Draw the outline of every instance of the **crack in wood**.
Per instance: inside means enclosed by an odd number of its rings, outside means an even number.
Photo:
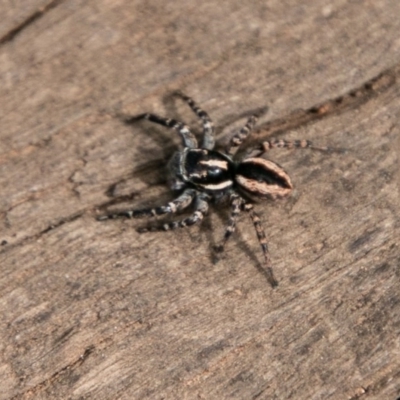
[[[57,371],[48,378],[33,387],[28,389],[21,394],[17,394],[9,400],[15,400],[20,399],[25,396],[30,396],[35,395],[41,391],[45,390],[48,387],[53,384],[65,373],[74,370],[83,364],[86,360],[96,349],[103,350],[109,347],[114,343],[113,338],[116,334],[126,331],[128,331],[132,334],[134,328],[141,328],[148,330],[152,327],[150,322],[145,323],[141,320],[135,320],[126,324],[122,328],[117,331],[114,331],[112,335],[108,335],[96,341],[96,345],[93,344],[87,347],[77,360],[76,360]],[[74,328],[70,328],[54,343],[56,343],[68,337]]]
[[[67,223],[72,222],[78,219],[83,215],[85,211],[81,211],[65,218],[61,219],[55,223],[50,225],[44,229],[37,233],[33,235],[25,237],[19,241],[16,242],[9,245],[4,245],[4,249],[0,250],[0,254],[4,253],[12,249],[26,244],[38,239],[42,236],[55,229]]]
[[[54,373],[48,378],[34,386],[22,393],[18,393],[9,400],[15,400],[20,399],[23,397],[28,397],[34,395],[43,390],[50,385],[64,374],[70,371],[75,369],[84,363],[90,355],[95,349],[95,345],[89,345],[84,351],[79,357],[79,358]]]
[[[393,67],[385,70],[356,88],[351,90],[343,95],[328,100],[304,110],[298,110],[293,112],[287,116],[282,118],[267,122],[258,127],[256,133],[260,134],[277,135],[282,133],[290,129],[297,129],[327,117],[340,114],[364,104],[387,90],[395,84],[400,70],[400,63]]]
[[[43,7],[37,10],[30,15],[23,21],[0,38],[0,45],[4,44],[11,41],[25,29],[37,20],[44,16],[47,12],[53,9],[66,0],[53,0]]]

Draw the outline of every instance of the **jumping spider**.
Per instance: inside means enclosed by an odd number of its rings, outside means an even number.
[[[215,249],[219,252],[223,251],[225,244],[235,230],[236,223],[240,212],[245,211],[251,217],[264,257],[266,271],[272,286],[276,286],[277,282],[272,273],[270,257],[267,244],[267,240],[258,215],[253,208],[254,198],[261,197],[273,199],[282,198],[288,196],[293,188],[290,177],[281,166],[272,161],[259,157],[272,148],[311,148],[318,149],[308,140],[287,141],[282,139],[265,141],[258,145],[251,154],[237,161],[233,155],[252,131],[259,117],[252,115],[247,122],[230,140],[225,152],[214,151],[215,139],[214,126],[208,114],[199,107],[191,98],[181,93],[176,93],[187,103],[202,122],[203,128],[203,139],[200,147],[197,140],[186,124],[179,121],[148,113],[139,115],[133,119],[145,119],[175,130],[181,137],[183,144],[183,149],[175,153],[169,163],[169,183],[172,190],[181,191],[180,195],[174,200],[163,206],[151,208],[127,210],[105,215],[99,216],[97,220],[102,220],[120,217],[135,218],[147,216],[149,217],[179,212],[194,204],[194,211],[190,216],[177,221],[169,222],[157,227],[138,228],[139,233],[151,231],[166,230],[189,226],[201,221],[208,211],[210,201],[218,202],[224,198],[229,198],[231,210],[229,221],[221,244]]]

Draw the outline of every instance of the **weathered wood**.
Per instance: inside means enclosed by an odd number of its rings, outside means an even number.
[[[400,97],[400,2],[379,0],[359,2],[330,1],[301,2],[292,0],[260,2],[223,2],[75,1],[39,2],[23,20],[14,2],[0,6],[14,23],[3,29],[0,50],[0,214],[0,314],[0,399],[116,399],[222,399],[395,399],[400,396],[399,185],[398,169]],[[270,248],[279,287],[273,291],[262,272],[260,250],[250,221],[242,216],[235,237],[218,263],[211,249],[221,238],[228,213],[214,209],[202,226],[171,232],[140,235],[134,230],[144,221],[95,221],[96,209],[111,205],[159,203],[172,196],[165,185],[165,163],[179,140],[173,133],[144,121],[126,126],[118,115],[151,111],[197,124],[189,109],[169,95],[175,88],[187,92],[213,116],[221,144],[252,110],[268,107],[253,141],[270,136],[309,140],[346,151],[329,153],[275,150],[268,155],[286,168],[297,187],[290,201],[257,205],[270,241]]]

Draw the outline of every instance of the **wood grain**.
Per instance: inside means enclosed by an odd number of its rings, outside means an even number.
[[[399,189],[400,41],[400,3],[388,0],[309,2],[295,0],[204,2],[74,0],[41,2],[29,1],[23,13],[16,2],[3,2],[0,8],[8,18],[0,33],[0,187],[0,313],[0,399],[398,399],[400,395]],[[256,205],[268,235],[278,289],[271,288],[262,269],[262,258],[251,222],[242,215],[236,234],[219,260],[211,249],[222,237],[228,213],[214,207],[203,225],[168,233],[138,234],[135,229],[146,221],[95,221],[97,210],[133,205],[160,204],[173,196],[166,186],[165,164],[179,142],[172,132],[144,121],[126,125],[120,117],[149,111],[184,120],[200,131],[197,121],[188,108],[170,95],[177,88],[192,96],[213,117],[221,146],[250,113],[268,107],[249,146],[268,137],[308,140],[340,150],[326,154],[307,150],[273,150],[268,156],[288,170],[297,189],[289,201]]]

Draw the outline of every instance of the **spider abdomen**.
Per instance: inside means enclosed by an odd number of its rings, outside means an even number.
[[[284,170],[284,169],[272,161],[261,158],[249,158],[238,164],[235,176],[235,180],[241,189],[254,195],[270,197],[274,199],[284,197],[290,194],[293,188],[289,175]]]

